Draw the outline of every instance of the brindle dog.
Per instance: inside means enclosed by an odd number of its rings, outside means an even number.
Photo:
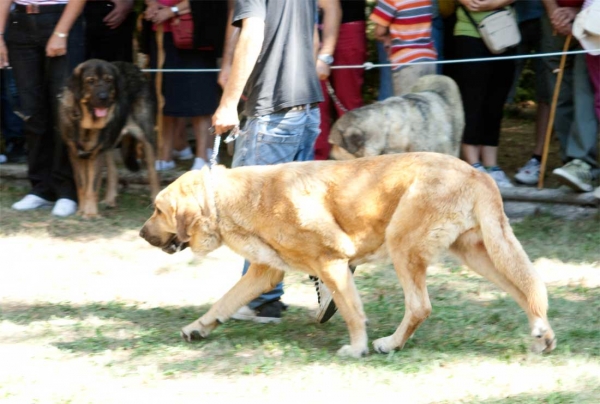
[[[111,151],[120,144],[124,163],[132,172],[140,169],[136,152],[138,144],[142,144],[148,173],[152,201],[159,190],[159,181],[154,165],[155,158],[152,144],[155,132],[156,103],[148,81],[141,71],[133,64],[122,62],[111,63],[102,60],[92,59],[77,66],[62,93],[59,114],[59,121],[62,137],[67,145],[77,187],[79,204],[78,214],[85,218],[98,217],[98,191],[100,184],[100,157],[105,156],[107,168],[107,189],[103,203],[110,207],[116,206],[118,175]]]

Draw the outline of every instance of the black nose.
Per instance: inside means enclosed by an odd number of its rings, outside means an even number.
[[[141,236],[139,237],[145,238],[146,232],[145,227],[141,227],[143,228],[141,229],[139,235]]]
[[[107,100],[108,98],[108,93],[106,92],[102,92],[98,93],[98,98],[103,101]]]

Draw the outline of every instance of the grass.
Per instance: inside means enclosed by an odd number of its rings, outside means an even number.
[[[180,339],[177,330],[203,313],[239,278],[241,259],[223,248],[201,260],[187,251],[170,256],[150,247],[136,235],[152,209],[146,193],[131,188],[121,193],[118,209],[102,210],[102,219],[52,218],[48,210],[22,213],[10,210],[10,206],[25,190],[7,181],[0,183],[0,352],[0,401],[57,403],[188,402],[192,400],[242,402],[272,400],[396,401],[414,403],[597,403],[600,390],[600,216],[571,221],[546,214],[529,217],[512,226],[534,264],[548,282],[551,322],[558,338],[558,347],[551,355],[530,355],[527,318],[513,300],[493,285],[445,256],[429,271],[428,286],[434,312],[401,351],[354,360],[336,357],[335,351],[349,340],[345,324],[338,314],[324,326],[314,323],[315,294],[309,279],[299,274],[287,274],[284,301],[290,305],[280,325],[260,325],[228,321],[203,342],[187,344]],[[369,320],[369,340],[392,334],[403,317],[403,292],[390,265],[362,265],[355,277]],[[532,126],[521,120],[510,120],[506,138],[523,141],[501,156],[502,167],[516,167],[527,159],[526,133]]]
[[[16,357],[7,364],[28,363],[43,376],[33,377],[30,369],[0,375],[0,398],[20,400],[27,397],[45,402],[120,402],[124,395],[106,396],[105,385],[135,392],[135,397],[153,397],[154,391],[185,394],[187,382],[203,383],[210,397],[223,399],[275,397],[292,390],[297,398],[312,394],[314,385],[321,394],[350,394],[349,398],[395,395],[411,402],[479,402],[550,403],[593,402],[600,393],[600,261],[600,233],[597,217],[583,221],[568,221],[547,215],[528,218],[512,226],[539,270],[556,274],[562,265],[576,270],[574,281],[549,283],[550,317],[559,341],[557,350],[548,356],[529,355],[527,318],[510,297],[452,260],[443,258],[431,271],[428,284],[434,312],[402,350],[385,355],[372,354],[360,361],[336,357],[335,351],[348,340],[346,328],[339,315],[323,326],[315,323],[311,317],[316,304],[310,281],[298,274],[287,275],[286,300],[290,305],[282,324],[265,326],[229,321],[200,343],[184,344],[178,336],[179,328],[201,315],[238,276],[240,263],[225,253],[201,261],[188,255],[178,260],[149,248],[135,234],[150,212],[147,195],[129,190],[122,195],[118,209],[104,211],[102,220],[51,219],[48,210],[28,213],[11,212],[8,206],[23,190],[3,183],[0,187],[0,244],[6,261],[8,251],[17,256],[0,277],[0,352]],[[403,294],[390,265],[363,265],[355,276],[369,320],[369,339],[391,334],[402,319]],[[59,390],[41,380],[53,378],[56,367],[76,370],[73,386]],[[89,373],[102,382],[95,386],[80,375]],[[367,393],[374,385],[379,392]]]

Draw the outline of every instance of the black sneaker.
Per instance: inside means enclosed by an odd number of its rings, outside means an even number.
[[[268,323],[281,323],[281,313],[287,309],[287,306],[279,300],[268,302],[254,309],[247,306],[243,306],[230,318],[244,321],[252,321],[265,324]]]
[[[319,306],[317,310],[316,317],[317,321],[322,324],[326,322],[334,315],[337,310],[337,308],[333,299],[333,295],[326,285],[318,278],[313,276],[308,277],[314,282],[316,291],[317,293]],[[353,274],[357,268],[354,266],[349,266],[349,268]]]

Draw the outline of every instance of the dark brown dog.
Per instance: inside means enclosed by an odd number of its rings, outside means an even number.
[[[149,83],[140,70],[132,64],[123,62],[110,63],[102,60],[93,59],[85,62],[76,67],[62,94],[59,113],[59,122],[63,140],[67,144],[77,186],[79,205],[78,213],[85,218],[98,216],[98,191],[100,184],[100,156],[106,156],[107,172],[107,190],[103,203],[112,207],[116,205],[118,178],[117,170],[111,151],[120,143],[124,162],[128,169],[135,171],[140,169],[136,154],[136,147],[140,142],[143,146],[151,190],[151,196],[153,200],[159,190],[159,181],[154,166],[154,151],[151,143],[154,139],[156,107]]]

